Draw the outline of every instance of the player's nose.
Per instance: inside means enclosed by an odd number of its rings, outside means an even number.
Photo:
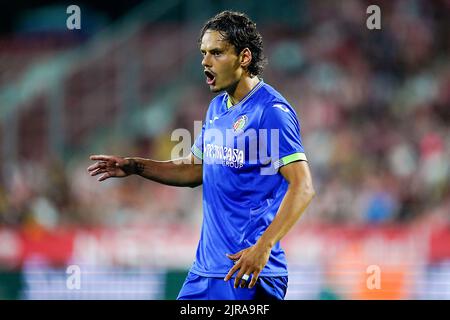
[[[210,67],[211,66],[210,57],[209,59],[209,55],[208,53],[204,55],[201,63],[202,65],[202,66],[206,67]]]

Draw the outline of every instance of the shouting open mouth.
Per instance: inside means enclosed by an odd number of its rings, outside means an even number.
[[[205,70],[204,72],[206,76],[206,83],[209,85],[214,85],[215,83],[216,78],[214,73],[208,70]]]

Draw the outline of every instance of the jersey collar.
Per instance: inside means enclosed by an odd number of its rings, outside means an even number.
[[[236,104],[234,105],[231,104],[231,100],[228,95],[228,93],[226,94],[227,96],[227,103],[226,101],[227,110],[231,109],[229,108],[234,108],[240,105],[241,105],[251,97],[263,84],[263,79],[260,79],[260,80],[252,89],[247,95]]]

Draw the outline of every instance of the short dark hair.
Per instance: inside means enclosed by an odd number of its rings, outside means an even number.
[[[223,11],[207,21],[202,28],[200,34],[198,41],[200,43],[206,31],[209,30],[217,31],[222,35],[224,39],[234,46],[238,55],[243,49],[248,48],[252,54],[252,60],[247,70],[252,75],[256,76],[261,75],[267,60],[263,53],[263,44],[262,37],[256,29],[256,25],[246,14],[232,11]]]

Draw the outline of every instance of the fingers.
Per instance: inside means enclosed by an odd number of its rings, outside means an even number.
[[[105,168],[99,167],[97,165],[96,169],[94,168],[93,170],[95,171],[91,171],[90,174],[92,176],[96,176],[102,173],[105,173],[97,179],[99,181],[103,181],[115,175],[112,174],[112,173]]]
[[[91,172],[95,170],[100,168],[104,168],[106,167],[106,163],[104,162],[98,162],[92,165],[87,168],[88,171]]]
[[[243,288],[245,288],[246,285],[249,280],[250,276],[248,278],[244,278],[244,277],[249,274],[246,273],[245,272],[241,281],[240,287]]]
[[[239,251],[238,253],[232,254],[226,254],[226,256],[230,259],[235,261],[240,259],[241,256],[244,250]]]
[[[95,176],[101,174],[103,174],[96,180],[103,181],[109,178],[117,176],[116,175],[115,169],[112,169],[111,166],[114,162],[116,168],[119,166],[117,158],[113,156],[101,155],[91,155],[90,158],[92,160],[99,160],[97,162],[87,168],[87,170],[91,176]]]
[[[229,259],[233,260],[235,264],[230,270],[224,280],[227,281],[231,278],[236,271],[242,266],[242,261],[240,260],[243,254],[248,249],[244,249],[234,254],[226,254],[226,255]],[[235,279],[234,284],[234,288],[238,288],[240,285],[242,289],[243,288],[244,288],[249,280],[249,276],[251,275],[251,271],[246,268],[245,269],[247,270],[241,269]],[[241,278],[244,277],[244,279]]]
[[[97,181],[103,181],[111,177],[111,175],[107,172],[105,173],[97,179],[99,180]]]
[[[253,288],[257,281],[260,273],[259,271],[255,271],[254,273],[253,271],[253,275],[250,283],[248,287],[249,289]]]
[[[240,265],[239,263],[238,263],[234,265],[230,270],[224,279],[224,281],[226,281],[230,280],[234,273],[239,269]]]
[[[234,288],[238,288],[240,284],[242,285],[240,286],[243,287],[245,286],[245,281],[247,281],[242,279],[242,278],[244,275],[248,275],[249,274],[243,271],[245,270],[241,269],[235,279],[234,286]],[[242,284],[241,283],[241,279],[243,281]],[[248,278],[247,279],[248,281]]]
[[[240,269],[242,265],[242,261],[238,261],[230,270],[224,279],[224,281],[226,281],[230,280],[235,272],[239,270],[234,282],[234,288],[238,288],[239,287],[244,288],[249,281],[251,276],[251,280],[248,286],[249,289],[253,288],[255,285],[259,277],[259,275],[261,271],[259,269],[253,272],[251,271],[252,267],[251,269],[245,268]]]
[[[94,160],[107,161],[111,160],[112,158],[111,156],[103,155],[91,155],[90,158],[90,160]]]
[[[95,176],[101,173],[104,173],[108,171],[105,169],[100,168],[96,170],[91,172],[90,173],[91,176]]]

